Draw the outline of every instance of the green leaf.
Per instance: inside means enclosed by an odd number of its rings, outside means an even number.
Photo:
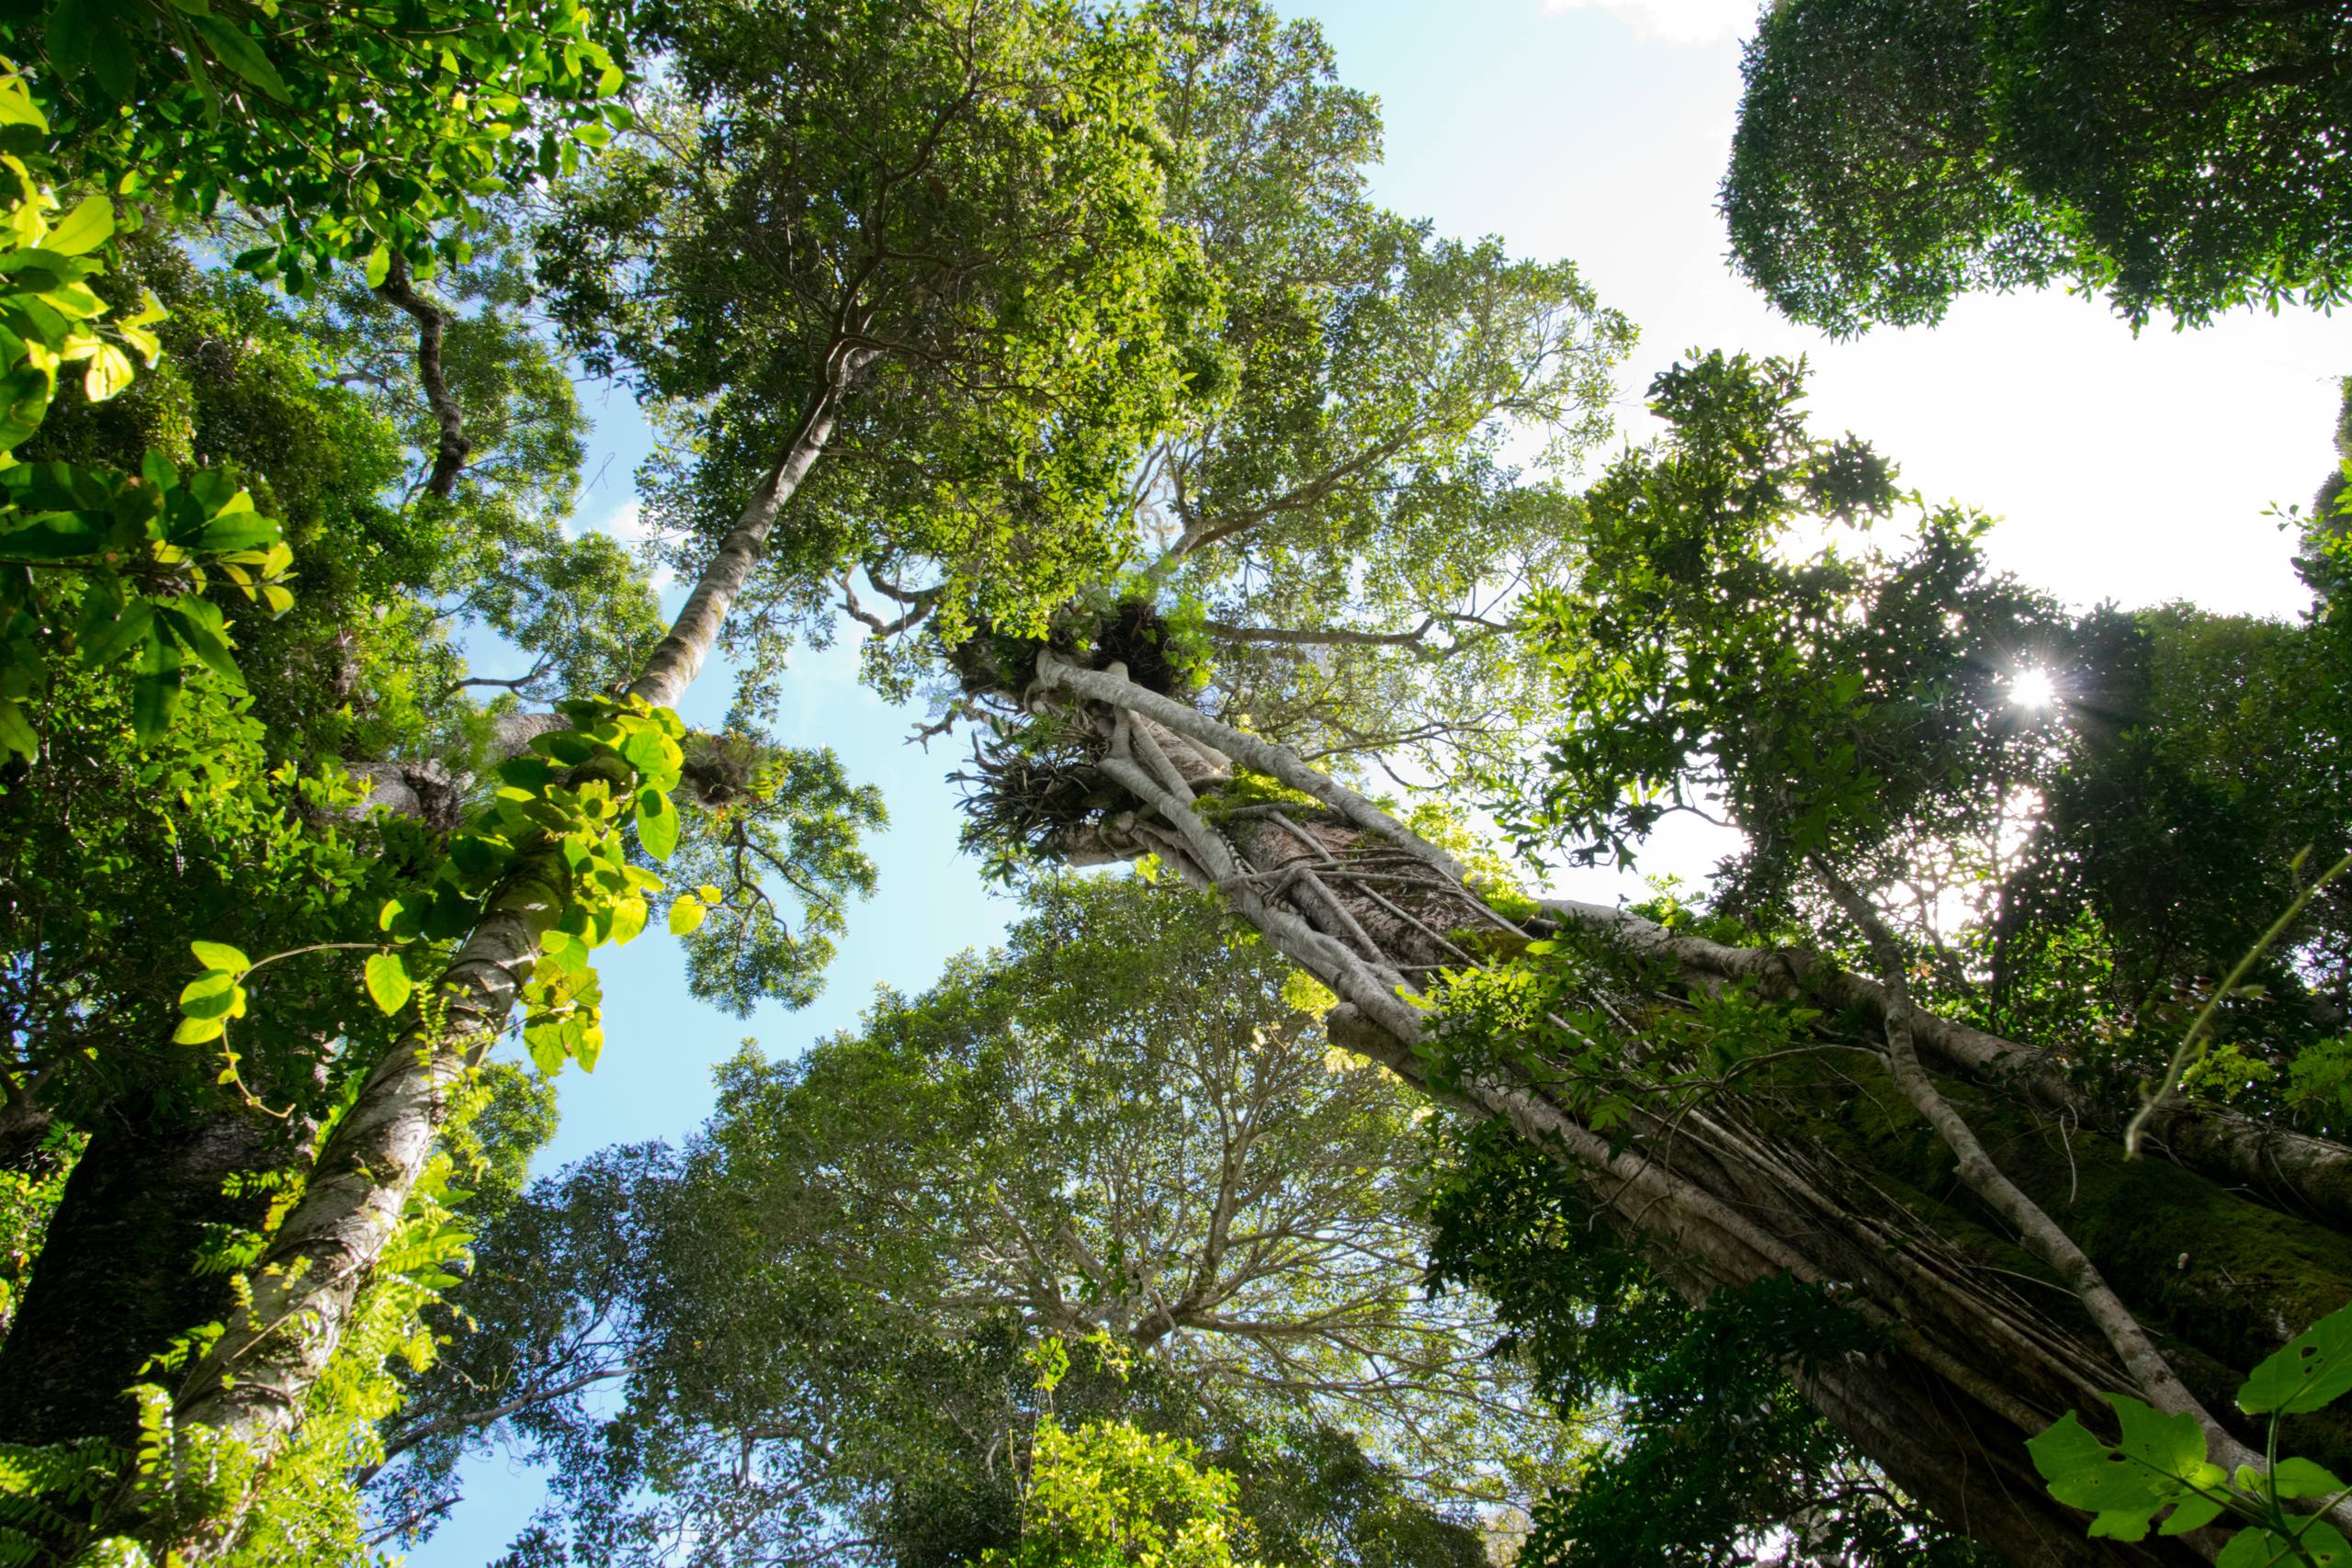
[[[244,995],[234,976],[220,972],[215,972],[201,977],[184,989],[179,1002],[185,1016],[197,1019],[213,1019],[242,1015]]]
[[[667,921],[669,931],[673,935],[682,936],[691,933],[702,923],[709,908],[693,894],[679,896],[670,909]]]
[[[163,663],[164,667],[141,673],[132,682],[132,719],[135,737],[142,746],[153,744],[165,734],[180,700],[184,678],[176,663],[176,649],[163,649],[173,657],[167,661],[153,659],[158,646],[150,645],[151,662]]]
[[[2206,1461],[2204,1436],[2189,1416],[2164,1416],[2135,1399],[2111,1394],[2104,1396],[2117,1411],[2123,1427],[2123,1443],[2112,1449],[2094,1437],[2071,1412],[2026,1445],[2055,1499],[2096,1515],[2088,1533],[2129,1542],[2145,1539],[2155,1513],[2179,1496],[2190,1477],[2203,1478],[2213,1470]]]
[[[190,942],[191,949],[196,958],[209,969],[227,972],[234,976],[241,976],[252,968],[252,963],[243,952],[229,944],[200,940]]]
[[[617,944],[627,944],[643,931],[650,917],[649,908],[642,898],[631,897],[616,902],[611,912],[611,940]]]
[[[79,204],[50,231],[40,248],[68,255],[82,255],[107,243],[115,231],[113,209],[107,197],[93,195]]]
[[[241,28],[209,15],[192,17],[193,24],[218,60],[232,72],[279,102],[288,101],[288,92],[278,73],[254,40]]]
[[[379,953],[369,955],[364,966],[364,984],[368,996],[382,1013],[389,1015],[398,1012],[410,998],[414,986],[401,961],[396,954]]]
[[[364,273],[366,287],[372,290],[382,286],[388,277],[392,258],[391,253],[388,246],[379,243],[366,260]]]
[[[38,736],[25,717],[22,704],[14,698],[0,698],[0,746],[29,761],[37,760],[39,745]]]
[[[225,1033],[226,1019],[220,1017],[204,1018],[189,1017],[184,1019],[173,1034],[173,1043],[184,1044],[202,1043],[218,1038]]]
[[[2315,1520],[2301,1527],[2296,1535],[2297,1544],[2318,1568],[2352,1568],[2352,1544],[2332,1525],[2323,1520]]]
[[[2215,1558],[2215,1568],[2301,1568],[2306,1559],[2296,1556],[2295,1544],[2268,1529],[2250,1528],[2233,1536]],[[2328,1524],[2315,1521],[2302,1528],[2297,1540],[2309,1561],[2322,1568],[2346,1568],[2352,1563],[2352,1549],[2346,1548],[2343,1536]]]
[[[79,641],[78,656],[85,668],[100,668],[139,645],[153,634],[153,607],[144,599],[133,599],[109,622],[99,624],[96,615]],[[96,603],[93,594],[87,603]]]
[[[80,513],[56,513],[34,519],[23,525],[0,534],[0,558],[45,560],[69,559],[94,554],[103,548],[107,542],[104,532]]]
[[[604,1032],[600,1026],[591,1025],[582,1030],[571,1047],[571,1055],[579,1062],[584,1072],[593,1073],[599,1058],[604,1043]]]
[[[135,373],[131,361],[120,349],[110,344],[101,344],[90,358],[85,375],[85,394],[91,402],[107,401],[128,388],[133,381]]]
[[[2221,1516],[2227,1504],[2219,1496],[2191,1495],[2183,1499],[2159,1528],[2159,1535],[2177,1536],[2204,1528]]]
[[[2323,1466],[2308,1459],[2291,1457],[2278,1461],[2271,1474],[2271,1483],[2280,1497],[2308,1497],[2325,1496],[2344,1490],[2344,1483]]]
[[[10,77],[0,81],[0,126],[25,124],[45,132],[48,129],[48,122],[32,102],[28,91],[20,78]]]
[[[248,511],[229,513],[207,523],[193,541],[196,547],[204,551],[223,552],[265,548],[278,542],[281,536],[277,523]]]
[[[2275,1412],[2284,1415],[2310,1413],[2324,1406],[2352,1389],[2352,1305],[2323,1317],[2256,1368],[2237,1394],[2238,1407],[2250,1414]]]
[[[560,1072],[567,1057],[560,1039],[552,1029],[545,1026],[532,1026],[524,1031],[526,1045],[531,1059],[543,1074],[552,1077]]]
[[[636,818],[640,844],[654,859],[666,861],[674,850],[679,838],[679,815],[665,795],[660,790],[648,786],[639,790],[636,798]]]

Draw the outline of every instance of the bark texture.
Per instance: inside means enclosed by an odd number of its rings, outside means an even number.
[[[1780,1271],[1822,1285],[1879,1329],[1884,1349],[1804,1379],[1815,1404],[1892,1478],[1950,1524],[2022,1564],[2140,1565],[2209,1561],[2221,1541],[2212,1532],[2134,1544],[2088,1539],[2086,1519],[2050,1499],[2022,1445],[2069,1408],[2105,1427],[2105,1390],[2219,1415],[2214,1437],[2232,1446],[2252,1439],[2228,1398],[2251,1364],[2352,1294],[2343,1187],[2346,1150],[2182,1105],[2165,1112],[2161,1156],[2126,1159],[2111,1118],[2064,1082],[2041,1052],[1910,1010],[1900,989],[1800,953],[1736,949],[1681,936],[1614,908],[1552,902],[1522,927],[1468,892],[1462,865],[1295,756],[1125,681],[1123,669],[1084,670],[1047,653],[1024,701],[1094,740],[1091,768],[1128,799],[1069,833],[1074,859],[1154,853],[1204,886],[1342,998],[1330,1021],[1334,1038],[1479,1116],[1500,1118],[1577,1177],[1595,1206],[1692,1300]],[[1670,1109],[1644,1109],[1605,1139],[1578,1119],[1562,1077],[1521,1062],[1432,1072],[1432,1013],[1408,1000],[1441,967],[1464,968],[1572,925],[1598,930],[1666,966],[1668,996],[1629,998],[1629,1007],[1676,1007],[1736,981],[1820,1006],[1823,1052],[1798,1054]],[[2292,1448],[2333,1465],[2352,1455],[2352,1424],[2324,1415],[2290,1432]],[[1228,788],[1236,763],[1278,780],[1294,805]],[[1641,1018],[1626,1016],[1623,1046],[1638,1050]]]
[[[99,1436],[127,1446],[136,1434],[136,1407],[129,1393],[149,1359],[192,1326],[225,1318],[232,1305],[228,1276],[197,1268],[203,1247],[223,1226],[256,1223],[265,1197],[223,1204],[223,1186],[231,1178],[284,1166],[288,1152],[274,1122],[232,1110],[195,1120],[154,1114],[118,1116],[96,1127],[72,1173],[0,1356],[0,1442],[37,1445]]]
[[[188,1374],[175,1407],[185,1480],[218,1469],[212,1455],[226,1444],[255,1466],[266,1466],[298,1423],[305,1396],[342,1342],[361,1290],[392,1235],[448,1113],[452,1089],[503,1031],[562,904],[560,856],[545,851],[526,856],[498,892],[435,987],[427,1022],[409,1032],[370,1074],[314,1163],[302,1200],[288,1215],[252,1275],[252,1301]],[[817,460],[832,431],[844,387],[863,359],[845,349],[833,356],[779,461],[750,501],[631,692],[658,705],[673,705],[698,671],[764,548],[781,508]],[[226,1512],[211,1510],[168,1544],[189,1562],[215,1559],[232,1544],[243,1517],[240,1499]]]

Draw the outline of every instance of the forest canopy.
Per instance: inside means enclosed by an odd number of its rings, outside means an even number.
[[[1987,515],[1905,487],[1896,454],[1815,422],[1804,362],[1703,346],[1627,388],[1636,329],[1571,262],[1443,230],[1378,199],[1379,101],[1344,82],[1322,29],[1250,0],[670,0],[661,5],[58,0],[0,15],[0,1566],[379,1563],[426,1551],[500,1451],[546,1478],[502,1565],[1340,1567],[2352,1563],[2352,379],[2291,511],[2300,614],[2077,603],[1996,566]],[[1936,321],[1961,291],[2074,287],[2140,325],[2341,301],[2348,16],[2342,6],[1790,0],[1758,17],[1722,201],[1735,266],[1781,310],[1836,335]],[[876,882],[884,795],[802,723],[815,678],[792,655],[840,640],[929,749],[966,852],[1019,908],[1004,941],[880,987],[854,1023],[798,1050],[746,1041],[698,1129],[548,1166],[563,1085],[651,1042],[605,1021],[600,949],[658,946],[703,1010],[763,1023],[816,1002]],[[596,382],[625,389],[656,443],[636,478],[642,542],[587,525]],[[1554,896],[1564,866],[1639,874],[1683,815],[1733,846],[1710,876],[1604,905]]]

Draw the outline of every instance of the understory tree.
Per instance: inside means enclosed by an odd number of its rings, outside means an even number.
[[[1958,292],[2066,285],[2105,297],[2134,328],[2159,313],[2193,325],[2241,305],[2338,305],[2352,288],[2352,205],[2341,141],[2352,111],[2352,9],[2337,0],[2267,4],[2098,5],[2095,0],[1795,0],[1766,9],[1746,52],[1746,91],[1721,199],[1737,269],[1785,313],[1837,333],[1937,321]]]
[[[1480,1561],[1474,1508],[1524,1507],[1574,1460],[1577,1434],[1534,1403],[1512,1365],[1483,1357],[1497,1330],[1475,1294],[1424,1295],[1426,1236],[1412,1170],[1420,1106],[1392,1077],[1330,1044],[1314,1009],[1329,998],[1204,897],[1123,878],[1061,876],[1035,883],[1003,952],[966,955],[920,998],[882,992],[858,1033],[834,1036],[787,1065],[746,1053],[721,1069],[718,1111],[684,1150],[615,1148],[534,1188],[478,1247],[463,1329],[386,1434],[393,1464],[373,1482],[383,1515],[423,1527],[455,1496],[457,1462],[492,1439],[515,1443],[549,1471],[554,1501],[522,1548],[524,1562],[687,1562],[718,1540],[750,1559],[944,1563],[1037,1546],[1022,1519],[1029,1468],[1092,1422],[1193,1443],[1236,1482],[1251,1554],[1289,1564]],[[1038,1356],[1069,1360],[1040,1403]]]
[[[1031,649],[992,696],[999,729],[975,777],[975,834],[1066,860],[1151,857],[1202,886],[1338,996],[1331,1037],[1509,1134],[1511,1149],[1459,1178],[1448,1269],[1481,1284],[1556,1359],[1634,1291],[1663,1286],[1735,1325],[1761,1420],[1784,1379],[1835,1431],[1777,1416],[1787,1442],[1757,1483],[1801,1547],[1937,1554],[1955,1534],[2022,1563],[2206,1561],[2226,1532],[2098,1539],[2046,1492],[2023,1444],[2070,1410],[2111,1432],[2104,1393],[2123,1393],[2193,1422],[2223,1464],[2264,1462],[2227,1399],[2252,1366],[2352,1294],[2342,1242],[2351,1152],[2334,1142],[2347,940],[2340,882],[2321,886],[2346,852],[2341,661],[2340,533],[2312,528],[2312,617],[2291,627],[2167,613],[2077,617],[1982,567],[1965,511],[1907,502],[1908,542],[1890,550],[1855,531],[1907,511],[1883,458],[1804,430],[1792,368],[1715,355],[1678,366],[1651,389],[1669,434],[1622,459],[1581,498],[1572,567],[1520,604],[1557,704],[1518,767],[1487,775],[1499,818],[1529,847],[1623,859],[1668,811],[1706,810],[1744,831],[1703,916],[1668,902],[1645,913],[1520,896],[1446,831],[1417,831],[1344,778],[1204,709],[1233,697],[1137,657],[1148,606]],[[1610,1562],[1677,1517],[1575,1505],[1536,1540],[1561,1562]],[[1566,1191],[1576,1216],[1546,1222],[1557,1246],[1623,1247],[1634,1263],[1532,1268],[1519,1224],[1558,1211]],[[1721,1498],[1686,1522],[1704,1562],[1776,1522],[1724,1516]],[[2296,1450],[2341,1469],[2346,1433],[2324,1413],[2289,1422]],[[1517,1201],[1487,1180],[1526,1182],[1532,1156],[1555,1188]],[[1792,543],[1798,519],[1829,530],[1825,547]]]

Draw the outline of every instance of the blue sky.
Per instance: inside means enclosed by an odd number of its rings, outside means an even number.
[[[2054,295],[1964,300],[1942,326],[1837,344],[1776,319],[1727,272],[1713,202],[1738,100],[1738,38],[1754,7],[1738,0],[1335,0],[1284,9],[1323,21],[1347,81],[1381,96],[1388,132],[1375,186],[1385,203],[1461,236],[1498,233],[1520,254],[1576,259],[1601,296],[1640,325],[1643,342],[1620,387],[1621,422],[1632,439],[1644,434],[1640,390],[1655,372],[1694,345],[1811,356],[1815,423],[1868,436],[1930,498],[1956,497],[2002,518],[1988,545],[1994,561],[2072,601],[2142,604],[2183,598],[2222,611],[2293,615],[2304,603],[2287,564],[2291,548],[2264,509],[2308,498],[2324,470],[2338,376],[2352,372],[2352,321],[2245,313],[2193,335],[2152,329],[2135,339],[2098,303]],[[952,749],[904,743],[920,715],[889,708],[858,687],[847,648],[803,657],[786,693],[786,739],[836,747],[856,778],[882,786],[893,824],[874,846],[882,886],[856,913],[824,996],[809,1010],[731,1020],[687,997],[676,950],[653,934],[603,961],[608,1044],[596,1075],[564,1077],[561,1129],[543,1168],[613,1142],[683,1136],[708,1109],[710,1067],[749,1036],[777,1055],[850,1023],[876,983],[920,988],[953,952],[996,939],[1011,910],[956,853]],[[412,1562],[421,1568],[470,1568],[494,1556],[538,1502],[537,1479],[499,1459],[476,1466],[466,1504]],[[605,434],[582,517],[626,533],[631,517],[629,479],[645,437],[622,395],[590,393]],[[1650,864],[1702,874],[1713,847],[1698,837],[1668,843]],[[716,722],[727,696],[715,670],[685,705],[690,721]]]

